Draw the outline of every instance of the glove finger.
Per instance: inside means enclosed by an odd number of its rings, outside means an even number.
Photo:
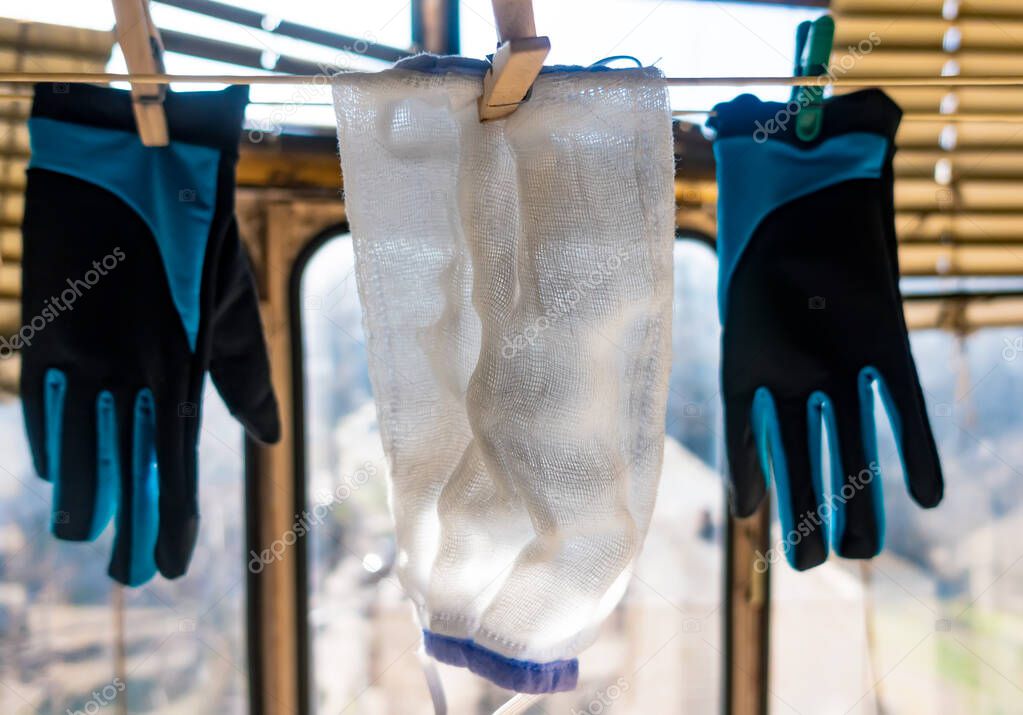
[[[768,389],[759,388],[754,398],[752,412],[752,428],[756,440],[762,471],[773,474],[782,529],[783,548],[790,565],[797,570],[806,570],[826,561],[828,551],[824,525],[821,515],[821,496],[819,487],[815,487],[808,437],[807,403],[799,399],[787,399],[776,403]]]
[[[175,578],[185,574],[196,542],[199,520],[196,482],[198,433],[201,416],[201,403],[183,400],[180,396],[165,395],[157,398],[155,442],[159,479],[159,530],[156,547],[156,562],[160,572],[167,578]]]
[[[233,222],[224,244],[218,275],[217,305],[214,317],[211,356],[209,370],[216,388],[231,412],[251,436],[264,443],[273,443],[279,440],[280,427],[277,403],[273,390],[256,289],[249,260],[238,238],[236,226]]]
[[[764,474],[761,470],[751,424],[751,400],[726,400],[724,405],[728,462],[731,487],[731,505],[733,513],[740,518],[748,517],[755,512],[765,496],[767,484]]]
[[[159,526],[158,500],[159,490],[154,438],[154,400],[150,390],[144,389],[136,393],[122,392],[116,396],[106,393],[100,399],[100,433],[109,435],[100,441],[101,453],[105,451],[115,473],[119,476],[121,488],[115,527],[114,549],[109,567],[110,576],[124,585],[137,586],[150,580],[156,573],[155,555],[156,537]]]
[[[888,415],[899,453],[908,490],[912,498],[922,507],[931,508],[939,505],[943,496],[943,479],[939,455],[926,412],[926,405],[912,358],[907,355],[905,359],[884,367],[883,373],[872,367],[865,368],[860,374],[861,394],[873,401],[873,392],[870,388],[873,382],[877,382],[879,395]]]
[[[847,558],[873,558],[884,548],[885,518],[881,478],[877,452],[873,412],[873,400],[857,388],[857,381],[849,379],[834,388],[838,423],[838,448],[842,473],[833,477],[831,499],[833,520],[832,540],[837,554]]]
[[[20,390],[26,432],[35,471],[39,477],[49,480],[48,463],[46,453],[46,420],[45,397],[47,393],[45,371],[38,371],[31,368],[23,360],[20,380]]]
[[[53,485],[51,531],[57,538],[76,541],[91,541],[98,537],[109,520],[112,509],[110,504],[116,497],[116,484],[105,469],[101,470],[99,462],[97,423],[97,390],[70,381],[62,370],[51,369],[46,372],[43,404],[47,474]]]

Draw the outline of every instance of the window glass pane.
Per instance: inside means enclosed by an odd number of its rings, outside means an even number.
[[[231,4],[243,6],[271,16],[328,31],[364,39],[396,47],[409,47],[411,43],[411,3],[406,0],[374,0],[370,2],[333,2],[329,0],[289,0],[286,4],[276,0],[234,0]]]
[[[247,715],[249,707],[245,629],[246,566],[241,430],[211,388],[207,390],[200,448],[200,494],[202,521],[196,552],[188,574],[172,582],[158,576],[143,588],[120,589],[106,575],[112,540],[111,526],[94,544],[59,542],[48,533],[51,485],[35,476],[23,435],[20,403],[11,400],[0,405],[0,530],[0,712],[18,715],[100,711],[112,705],[110,712]]]
[[[293,0],[283,3],[272,0],[235,0],[229,4],[266,14],[268,28],[283,20],[367,41],[399,48],[411,47],[411,4],[406,0],[379,0],[341,3],[327,0]],[[154,1],[151,8],[153,19],[159,28],[258,50],[264,67],[271,67],[280,55],[310,61],[332,74],[337,69],[375,71],[385,68],[390,63],[367,57],[360,42],[352,43],[350,50],[340,50],[233,23]],[[249,129],[257,141],[265,134],[281,132],[285,126],[304,125],[335,126],[329,82],[301,85],[253,85],[250,89],[250,103],[246,110]],[[4,15],[14,18],[108,31],[115,22],[110,2],[4,0]],[[259,70],[168,51],[165,61],[167,72],[174,74],[257,74]],[[120,47],[115,44],[107,68],[110,73],[126,73],[127,69]],[[177,91],[214,90],[224,85],[173,83],[172,88]]]
[[[417,655],[420,639],[411,608],[393,574],[395,547],[386,496],[386,467],[376,430],[375,411],[369,386],[350,238],[346,235],[328,241],[310,261],[302,283],[302,326],[304,339],[309,503],[310,621],[316,713],[349,711],[416,712],[429,709],[429,697]],[[665,467],[650,533],[626,597],[606,623],[596,644],[583,654],[580,665],[582,680],[577,691],[548,697],[530,712],[606,712],[612,703],[619,713],[678,712],[700,715],[720,709],[722,541],[723,494],[718,469],[720,451],[713,436],[719,417],[717,390],[718,336],[715,302],[716,257],[708,247],[687,241],[677,243],[674,336],[676,363],[671,377]],[[511,696],[463,669],[440,666],[451,712],[489,714]],[[346,653],[344,669],[336,666],[340,648]]]
[[[964,338],[936,330],[912,334],[912,344],[946,478],[945,500],[936,510],[921,511],[907,495],[891,430],[883,429],[879,444],[887,520],[887,550],[869,564],[832,558],[828,564],[800,575],[781,563],[772,569],[771,706],[773,714],[802,712],[904,715],[920,713],[1009,713],[1018,710],[1023,688],[1023,548],[1019,544],[1023,526],[1020,430],[1023,426],[1023,332],[1018,328],[981,329]],[[776,530],[771,543],[777,544],[782,535]]]
[[[411,43],[411,4],[405,0],[375,0],[371,2],[334,2],[330,0],[290,0],[286,4],[275,0],[230,0],[228,4],[263,13],[272,20],[286,20],[328,31],[398,47],[409,47]],[[84,3],[77,0],[59,0],[42,3],[31,0],[4,0],[5,16],[21,19],[106,30],[114,25],[114,15],[110,3]],[[158,26],[233,43],[252,46],[262,42],[269,51],[284,52],[274,42],[291,42],[285,38],[269,35],[260,31],[219,21],[154,2],[152,12]],[[303,52],[290,52],[301,57]]]

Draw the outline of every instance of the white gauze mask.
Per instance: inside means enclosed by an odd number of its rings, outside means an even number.
[[[574,689],[578,675],[577,654],[593,641],[598,626],[622,596],[648,526],[661,468],[670,348],[674,219],[671,118],[664,81],[656,70],[576,70],[541,74],[528,100],[506,119],[482,123],[478,119],[482,64],[422,57],[388,72],[339,75],[334,90],[347,210],[353,236],[372,384],[390,473],[391,501],[397,533],[399,578],[416,607],[428,652],[441,661],[462,666],[519,693]]]

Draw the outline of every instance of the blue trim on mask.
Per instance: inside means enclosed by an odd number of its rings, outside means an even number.
[[[807,402],[807,416],[809,431],[809,438],[811,477],[818,507],[818,513],[824,521],[825,531],[825,554],[828,554],[829,545],[835,543],[836,510],[835,495],[839,493],[843,483],[843,464],[840,454],[836,417],[833,403],[829,396],[822,391],[814,391]],[[825,431],[827,435],[829,456],[830,502],[825,508],[825,503],[822,451],[822,438]],[[820,429],[822,420],[824,424],[824,430]]]
[[[878,528],[878,554],[883,548],[885,539],[886,525],[883,492],[881,480],[875,416],[873,384],[877,383],[880,396],[894,435],[901,464],[908,489],[908,474],[903,453],[903,435],[901,418],[885,381],[879,370],[872,366],[866,366],[860,372],[858,378],[858,388],[860,403],[861,427],[863,435],[864,449],[871,475],[869,487],[872,494],[875,517]]]
[[[480,646],[470,639],[460,639],[436,634],[424,629],[423,634],[426,652],[435,659],[446,664],[464,667],[501,687],[521,693],[549,693],[575,690],[578,680],[578,660],[574,658],[543,663],[515,659],[503,656]]]
[[[67,388],[67,379],[63,371],[52,368],[46,371],[44,378],[44,403],[45,445],[47,464],[47,478],[53,485],[51,517],[51,531],[55,531],[57,525],[61,520],[60,510],[61,478],[61,454],[64,402]]]
[[[200,318],[200,290],[206,247],[215,208],[220,150],[174,141],[167,147],[145,147],[133,133],[59,121],[42,117],[35,117],[28,120],[31,149],[29,168],[38,168],[68,175],[103,188],[130,206],[147,225],[153,235],[163,262],[173,302],[180,316],[190,347],[194,353]]]
[[[724,137],[716,140],[713,146],[717,167],[718,200],[717,209],[717,246],[719,261],[718,305],[721,321],[725,318],[730,280],[757,227],[772,212],[791,201],[848,180],[879,178],[890,144],[884,136],[863,132],[853,132],[829,139],[810,149],[803,149],[781,141],[756,141],[753,136]]]
[[[636,67],[631,69],[640,69],[644,67],[643,63],[637,58],[631,55],[613,55],[601,59],[589,65],[591,69],[601,67],[611,69],[618,69],[608,66],[613,62],[623,60],[632,61]]]
[[[156,574],[155,551],[159,527],[159,490],[155,438],[155,411],[153,394],[148,388],[137,393],[134,410],[132,479],[133,485],[130,509],[131,529],[128,579],[128,585],[137,586],[150,580]],[[118,513],[119,529],[126,515],[122,513]]]
[[[791,488],[786,456],[781,434],[781,429],[773,396],[768,388],[760,386],[755,393],[751,413],[751,423],[760,463],[767,487],[769,487],[772,474],[775,485],[779,518],[782,529],[782,541],[786,559],[792,567],[796,569],[795,551],[788,537],[796,530],[796,520],[792,511]]]
[[[98,538],[115,513],[120,495],[120,473],[117,424],[114,398],[111,392],[103,390],[97,398],[96,410],[97,418],[97,481],[92,522],[87,539],[91,541]]]

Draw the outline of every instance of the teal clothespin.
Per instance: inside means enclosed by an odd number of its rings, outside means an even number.
[[[827,72],[834,38],[834,21],[830,15],[824,15],[814,21],[803,21],[797,29],[795,67],[794,76],[821,76]],[[819,135],[822,122],[824,86],[793,87],[792,98],[800,103],[796,118],[796,134],[802,141],[811,141]]]
[[[798,24],[796,35],[796,47],[794,61],[793,76],[798,77],[803,76],[803,57],[807,41],[813,22],[808,20]],[[798,96],[800,87],[794,86],[791,91],[791,99],[795,100]]]

